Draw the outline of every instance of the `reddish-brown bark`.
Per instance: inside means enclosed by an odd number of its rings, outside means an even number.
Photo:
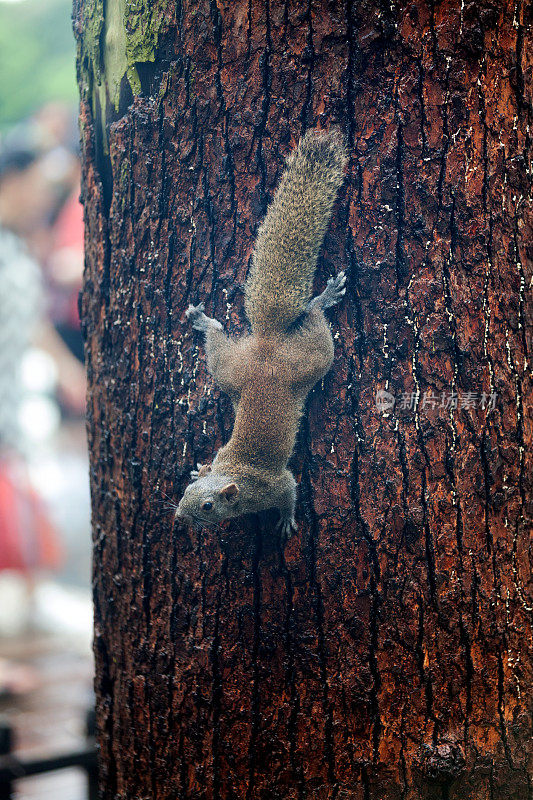
[[[76,0],[87,248],[82,314],[87,339],[95,572],[97,691],[104,798],[387,800],[394,798],[531,798],[528,743],[531,732],[531,481],[532,469],[531,292],[531,8],[522,0],[355,2],[244,0],[154,1],[142,20],[159,28],[155,62],[139,63],[140,93],[132,99],[124,78],[119,111],[108,112],[105,138],[92,96],[96,71],[84,45],[98,2]],[[351,146],[350,168],[324,248],[317,287],[341,267],[349,270],[348,300],[333,314],[337,356],[332,371],[311,396],[293,464],[299,483],[299,533],[284,547],[267,520],[248,520],[217,533],[172,526],[164,496],[178,499],[194,463],[208,460],[231,430],[230,403],[211,386],[198,340],[182,322],[187,303],[201,299],[235,332],[243,331],[242,289],[255,233],[288,152],[305,128],[341,124]],[[440,408],[441,393],[496,393],[495,407]],[[399,400],[388,416],[374,402],[379,389],[390,390]],[[423,399],[430,389],[438,399],[435,409]]]

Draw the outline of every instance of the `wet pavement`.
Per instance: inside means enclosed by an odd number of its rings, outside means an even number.
[[[20,696],[0,698],[0,716],[12,726],[15,742],[15,753],[22,757],[35,757],[52,756],[74,750],[85,744],[86,716],[93,703],[92,690],[93,665],[90,650],[78,639],[67,639],[63,636],[26,634],[25,636],[0,640],[0,657],[31,667],[35,677],[35,689]],[[87,800],[87,780],[83,771],[77,767],[24,779],[16,783],[16,799],[23,800]]]
[[[92,627],[92,609],[90,591],[90,559],[91,549],[88,468],[84,423],[78,420],[63,425],[52,439],[33,448],[29,466],[33,482],[46,503],[65,555],[61,570],[53,575],[23,575],[0,571],[0,659],[9,660],[9,673],[17,675],[16,664],[30,668],[32,689],[10,697],[0,696],[0,718],[11,726],[15,743],[14,752],[21,759],[51,757],[77,750],[85,745],[87,711],[92,707],[93,663],[91,649]],[[19,780],[15,785],[16,800],[87,800],[87,780],[82,768],[71,768]]]

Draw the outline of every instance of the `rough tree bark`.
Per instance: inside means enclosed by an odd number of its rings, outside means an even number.
[[[531,288],[531,7],[523,0],[345,0],[197,0],[75,0],[74,16],[78,50],[87,253],[82,315],[87,344],[89,387],[88,417],[93,512],[96,681],[103,798],[254,799],[531,798],[528,745],[531,728],[531,477],[532,473]],[[351,147],[349,171],[324,248],[316,288],[332,273],[349,268],[349,299],[334,313],[335,367],[310,398],[293,464],[299,483],[299,532],[284,548],[268,520],[251,519],[217,533],[174,526],[164,498],[178,499],[194,464],[206,461],[227,437],[231,426],[230,404],[210,383],[198,340],[182,322],[187,303],[201,299],[234,333],[243,331],[242,289],[254,237],[287,155],[304,128],[341,124]],[[396,396],[393,409],[375,403],[380,389]]]

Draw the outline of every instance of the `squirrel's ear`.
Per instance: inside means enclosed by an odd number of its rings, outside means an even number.
[[[201,465],[203,466],[199,466],[198,473],[198,477],[203,477],[209,473],[211,472],[211,465]]]
[[[230,483],[221,489],[219,493],[222,498],[229,502],[234,501],[237,497],[239,493],[239,489],[236,483]]]

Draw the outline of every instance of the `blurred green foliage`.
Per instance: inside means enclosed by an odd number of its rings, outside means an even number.
[[[21,0],[21,2],[0,2],[0,131],[4,131],[14,123],[30,115],[47,102],[59,100],[76,105],[77,93],[75,74],[75,48],[71,18],[72,0]]]

